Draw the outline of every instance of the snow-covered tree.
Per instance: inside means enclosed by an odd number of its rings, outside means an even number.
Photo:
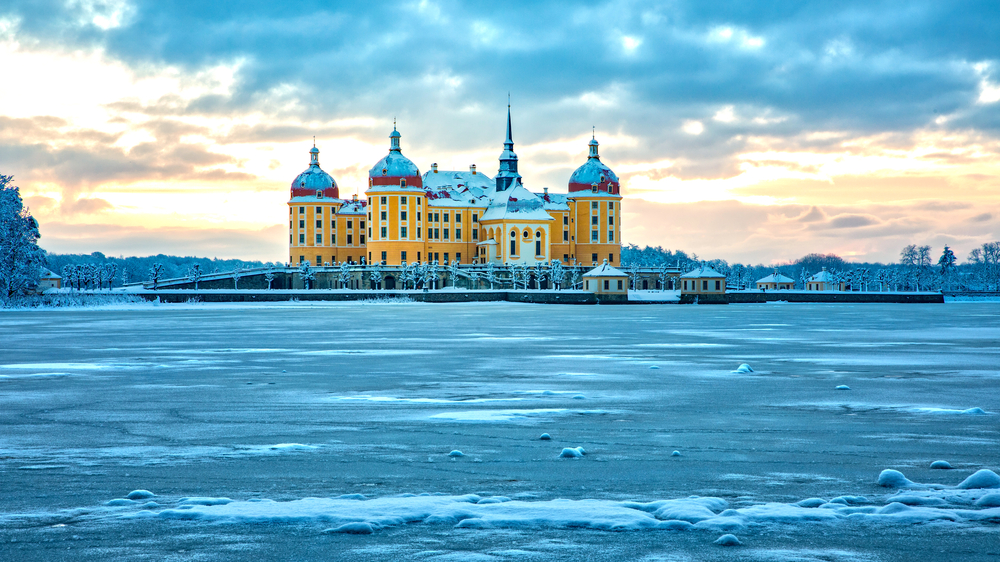
[[[668,266],[664,264],[659,268],[658,277],[660,284],[661,291],[667,290],[667,285],[670,278],[668,271]],[[739,273],[735,275],[736,282],[738,285]]]
[[[238,280],[246,275],[246,269],[242,265],[234,267],[234,268],[231,272],[231,276],[234,282],[234,290],[238,290]]]
[[[189,268],[187,273],[187,277],[194,285],[194,289],[198,291],[198,284],[200,280],[203,275],[200,264],[194,264]]]
[[[413,272],[414,266],[413,264],[409,264],[405,261],[401,263],[402,268],[399,275],[399,279],[403,290],[407,290],[409,288],[409,284],[413,279]]]
[[[105,277],[108,282],[108,289],[110,290],[113,286],[114,280],[117,275],[119,264],[113,261],[110,261],[103,266],[105,271]]]
[[[380,289],[383,281],[382,262],[380,261],[374,264],[371,268],[369,273],[370,289]]]
[[[479,286],[480,279],[482,275],[479,271],[475,270],[471,270],[469,274],[470,280],[470,288],[477,291],[480,287]]]
[[[494,291],[494,285],[497,280],[497,276],[495,266],[493,261],[487,262],[486,273],[486,280],[490,285],[490,289]]]
[[[634,262],[629,264],[628,269],[628,273],[630,284],[630,288],[633,290],[638,290],[639,272],[639,264]]]
[[[315,278],[315,273],[309,260],[304,260],[299,267],[299,274],[304,284],[305,290],[309,290],[311,283]]]
[[[165,268],[162,263],[156,262],[150,267],[149,272],[149,280],[152,284],[153,290],[156,290],[159,282],[162,278],[164,274]]]
[[[451,262],[448,267],[449,275],[451,280],[452,288],[457,288],[457,281],[459,274],[460,269],[459,266],[459,261],[456,259]]]
[[[40,237],[38,224],[24,205],[17,186],[12,185],[13,176],[0,175],[0,299],[7,302],[26,294],[37,286],[40,277],[42,264],[45,258],[44,251],[38,247],[37,241]]]
[[[122,282],[122,286],[124,286],[128,284],[128,278],[129,280],[127,268],[123,263],[122,270],[121,280]]]
[[[565,279],[566,275],[566,270],[563,266],[561,260],[552,260],[549,274],[554,290],[560,290]]]
[[[423,271],[423,285],[425,290],[437,288],[439,265],[436,259],[427,264]]]
[[[949,246],[945,245],[941,256],[938,261],[938,264],[943,281],[943,285],[947,288],[951,288],[953,281],[957,260],[956,256]]]
[[[264,274],[264,280],[268,283],[267,289],[270,290],[272,289],[272,284],[275,278],[275,270],[274,266],[269,264]]]
[[[342,262],[340,266],[339,279],[340,284],[342,289],[346,289],[351,281],[352,275],[350,268],[350,265],[346,262]]]

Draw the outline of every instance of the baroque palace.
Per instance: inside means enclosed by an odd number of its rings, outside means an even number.
[[[523,187],[512,137],[510,110],[508,105],[507,130],[498,173],[492,179],[472,165],[468,171],[441,171],[435,163],[422,176],[417,166],[401,153],[400,134],[394,126],[388,153],[370,169],[366,200],[341,200],[336,180],[320,168],[319,151],[314,145],[310,152],[310,166],[292,181],[289,205],[289,264],[300,264],[307,261],[320,266],[340,262],[397,265],[414,262],[474,264],[532,265],[558,260],[569,266],[594,266],[606,260],[610,265],[621,265],[621,205],[620,184],[616,174],[599,159],[597,139],[590,140],[588,160],[569,177],[567,194],[553,193],[547,188],[538,194]]]

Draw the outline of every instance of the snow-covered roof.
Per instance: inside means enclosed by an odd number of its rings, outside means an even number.
[[[600,161],[598,150],[598,143],[595,138],[588,143],[589,151],[588,160],[573,172],[569,180],[569,188],[571,192],[590,189],[593,184],[598,184],[599,190],[607,192],[609,188],[609,184],[613,184],[612,191],[617,192],[620,185],[619,179],[609,167]]]
[[[822,282],[831,283],[835,282],[834,276],[823,267],[823,270],[811,276],[808,280],[810,282]]]
[[[338,214],[367,215],[366,205],[366,201],[362,200],[355,201],[351,200],[344,200],[343,206],[338,210]]]
[[[606,259],[603,264],[583,274],[583,277],[627,277],[627,274],[609,265]]]
[[[424,173],[422,177],[424,187],[429,190],[454,189],[470,188],[477,189],[483,192],[492,192],[495,188],[495,183],[494,179],[483,173],[479,172],[463,171],[439,170],[438,172],[430,171]]]
[[[380,177],[389,177],[394,178],[403,177],[407,178],[420,176],[418,167],[411,160],[395,150],[392,150],[374,165],[370,170],[369,177],[373,178]]]
[[[795,281],[791,278],[779,273],[775,272],[767,276],[756,281],[756,283],[794,283]]]
[[[555,193],[546,193],[535,193],[535,195],[543,200],[543,208],[548,211],[569,211],[568,200],[567,194]]]
[[[48,269],[43,267],[41,271],[40,279],[61,279],[62,277]]]
[[[529,191],[517,180],[509,189],[495,193],[486,211],[480,220],[485,221],[494,220],[545,221],[550,221],[554,219],[545,211],[542,199]]]
[[[703,265],[696,269],[681,275],[680,278],[725,278],[725,276],[707,265]]]

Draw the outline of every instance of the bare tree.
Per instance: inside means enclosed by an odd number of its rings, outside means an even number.
[[[189,269],[187,273],[188,279],[193,282],[195,290],[198,290],[198,284],[202,276],[202,272],[201,268],[199,264],[193,264]]]
[[[156,262],[149,270],[149,279],[152,283],[152,289],[156,290],[158,285],[164,274],[165,268],[162,263]]]
[[[264,278],[268,285],[267,288],[268,290],[272,290],[272,284],[275,278],[274,267],[273,265],[268,265],[267,269],[264,274]]]

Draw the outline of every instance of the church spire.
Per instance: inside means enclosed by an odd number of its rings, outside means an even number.
[[[499,158],[500,164],[499,170],[495,179],[497,191],[504,191],[510,188],[514,184],[520,181],[520,176],[517,170],[518,158],[514,150],[514,144],[512,138],[511,115],[510,99],[508,93],[508,110],[506,138],[504,142],[504,149]]]

